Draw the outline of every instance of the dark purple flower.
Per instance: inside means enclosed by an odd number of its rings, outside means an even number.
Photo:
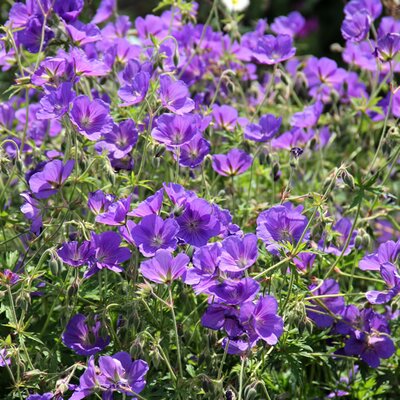
[[[212,166],[214,170],[220,175],[225,176],[234,176],[242,174],[249,169],[252,163],[252,157],[244,151],[239,149],[232,149],[226,154],[214,154],[212,157]]]
[[[396,242],[389,240],[388,242],[382,243],[374,253],[364,256],[360,262],[358,267],[362,270],[375,270],[379,271],[384,264],[389,263],[395,264],[399,256],[400,252],[400,240]]]
[[[278,304],[275,298],[269,295],[266,295],[259,298],[256,304],[249,302],[243,304],[240,309],[240,321],[245,328],[250,331],[250,337],[252,332],[256,334],[268,344],[272,346],[276,344],[283,332],[283,319],[277,315],[278,308]]]
[[[384,291],[380,291],[374,290],[366,292],[366,297],[368,301],[372,304],[384,304],[389,302],[389,301],[400,293],[400,276],[396,266],[391,263],[386,263],[380,266],[380,273],[388,288],[388,290]]]
[[[189,244],[198,247],[205,245],[209,239],[219,234],[220,232],[220,223],[214,215],[212,206],[207,201],[203,199],[194,198],[186,203],[184,212],[176,220],[178,223],[180,228],[177,236]]]
[[[42,199],[47,198],[56,193],[58,189],[62,186],[72,172],[74,165],[74,160],[69,160],[64,164],[59,160],[54,160],[49,162],[44,166],[43,170],[32,175],[29,180],[29,184],[30,188],[33,193],[37,198]]]
[[[88,96],[79,96],[74,100],[70,114],[71,120],[79,132],[90,140],[98,140],[103,135],[110,132],[113,128],[113,122],[109,112],[109,105],[99,99],[95,99],[91,102]]]
[[[130,153],[136,144],[138,139],[138,132],[134,121],[130,119],[123,121],[118,125],[114,123],[113,129],[103,135],[104,140],[96,143],[95,147],[97,151],[105,150],[111,154],[113,158],[117,159],[121,159]]]
[[[305,231],[303,241],[309,239],[309,231],[305,232],[307,226],[308,222],[307,216],[302,215],[303,206],[299,206],[295,208],[291,203],[285,203],[281,205],[274,206],[267,210],[260,213],[257,219],[257,235],[266,245],[267,250],[274,254],[278,254],[278,251],[285,242],[295,244],[300,240]]]
[[[261,117],[258,124],[251,123],[247,125],[245,129],[244,134],[245,139],[252,140],[258,142],[265,142],[271,140],[279,131],[282,121],[282,117],[276,117],[272,114],[266,114]]]
[[[130,258],[131,254],[130,250],[125,247],[119,247],[121,242],[121,237],[116,232],[109,231],[99,234],[92,233],[91,243],[94,253],[89,261],[89,269],[85,272],[84,277],[89,278],[100,270],[105,268],[115,272],[121,272],[123,269],[120,264],[126,261]]]
[[[343,296],[334,296],[340,293],[339,284],[333,279],[326,279],[318,289],[314,290],[317,286],[317,284],[313,284],[309,286],[312,296],[325,296],[327,297],[317,298],[317,300],[311,300],[312,306],[307,306],[307,314],[316,324],[319,328],[326,328],[332,325],[334,321],[334,315],[339,315],[344,310],[345,304]]]
[[[164,220],[159,216],[155,214],[151,214],[144,217],[131,231],[132,236],[141,253],[145,256],[148,257],[154,256],[157,250],[164,249],[171,252],[177,247],[177,236],[179,229],[178,222],[171,218]]]
[[[148,72],[143,71],[139,71],[131,80],[129,84],[122,86],[118,91],[118,95],[123,101],[122,106],[129,106],[137,104],[143,101],[148,91],[150,82],[150,76]]]
[[[217,297],[218,301],[230,305],[238,305],[243,303],[254,299],[260,288],[260,286],[258,282],[251,278],[243,278],[240,280],[231,280],[227,279],[222,282],[212,286],[209,288],[209,292]]]
[[[204,327],[215,330],[219,330],[223,328],[230,338],[235,338],[240,336],[244,333],[244,329],[239,320],[239,310],[233,307],[214,303],[209,305],[202,317],[201,322]]]
[[[379,38],[377,43],[376,54],[382,62],[386,62],[394,60],[400,50],[400,33],[389,33],[383,37]]]
[[[16,33],[16,40],[18,44],[22,44],[29,52],[34,53],[38,53],[41,47],[42,39],[43,26],[44,22],[42,17],[34,17],[29,19],[29,21],[25,28],[26,29],[21,30]],[[44,38],[42,48],[44,50],[48,43],[54,36],[53,31],[49,27],[45,26],[44,29]]]
[[[327,246],[323,247],[323,251],[326,253],[333,254],[337,256],[341,254],[349,235],[352,227],[352,222],[347,218],[342,218],[336,222],[332,228],[332,232],[339,234],[334,236],[333,242],[332,242]],[[355,243],[355,239],[357,235],[357,230],[354,230],[348,245],[343,255],[348,255],[354,247]],[[324,244],[324,239],[322,239],[320,243],[322,247]]]
[[[252,56],[258,63],[263,64],[271,65],[280,63],[289,59],[295,55],[296,50],[293,46],[293,40],[291,36],[287,35],[277,35],[276,37],[272,35],[266,35],[258,39],[257,45],[252,54]]]
[[[211,147],[210,142],[203,138],[202,134],[196,134],[191,140],[180,147],[179,156],[179,164],[185,167],[194,168],[198,166],[202,163],[204,159],[210,152]]]
[[[351,15],[347,15],[345,19],[342,24],[341,31],[344,39],[349,40],[356,42],[359,42],[367,38],[370,29],[371,21],[370,15],[365,11],[360,11]]]
[[[62,259],[63,262],[73,267],[79,267],[86,264],[93,253],[93,249],[91,247],[91,242],[85,241],[80,245],[76,240],[71,242],[65,242],[62,246],[57,252],[58,256]]]
[[[252,266],[256,261],[258,257],[257,240],[257,236],[253,234],[247,234],[242,238],[235,236],[228,236],[222,243],[222,249],[219,266],[220,270],[232,272],[241,272]]]
[[[102,327],[100,321],[96,321],[96,317],[93,324],[89,326],[87,322],[87,318],[81,314],[77,314],[70,319],[64,332],[63,333],[62,338],[64,345],[68,347],[80,355],[88,356],[93,355],[104,349],[110,342],[110,336],[101,336],[101,331]]]
[[[150,196],[145,200],[138,204],[135,209],[127,214],[130,216],[139,217],[143,217],[154,214],[158,214],[160,211],[162,206],[164,194],[164,189],[160,189],[151,196]]]
[[[75,95],[74,91],[72,90],[73,86],[71,82],[64,82],[56,89],[49,88],[45,96],[40,100],[41,107],[36,114],[37,120],[50,119],[57,118],[62,116],[69,111],[69,107]]]
[[[215,129],[219,129],[229,131],[233,131],[237,125],[238,119],[238,113],[236,109],[228,105],[224,105],[220,106],[214,104],[212,114],[214,122]]]
[[[92,21],[92,23],[97,24],[99,24],[105,21],[111,17],[116,9],[116,0],[102,0],[100,4]]]
[[[4,367],[7,365],[11,365],[11,359],[9,354],[8,353],[6,348],[2,348],[1,350],[0,348],[0,367]]]
[[[171,76],[167,75],[160,75],[160,95],[161,101],[163,106],[173,113],[178,115],[182,115],[191,112],[194,108],[194,101],[189,97],[189,93],[188,89],[186,85],[183,81],[178,80],[174,80]]]
[[[181,146],[193,139],[193,138],[198,132],[197,125],[196,127],[194,116],[190,114],[184,115],[177,115],[168,113],[162,115],[157,119],[156,126],[151,133],[152,137],[159,142],[172,147]]]
[[[67,22],[72,22],[76,20],[83,9],[84,5],[84,0],[55,0],[54,6],[54,10],[61,18]]]
[[[141,263],[140,267],[140,271],[143,276],[153,282],[163,284],[169,284],[183,275],[190,260],[186,254],[180,253],[174,258],[169,251],[161,249],[157,251],[154,257]]]
[[[97,215],[95,219],[96,222],[112,226],[124,225],[126,221],[127,216],[130,210],[131,196],[128,196],[127,198],[119,200],[110,204],[105,212]]]
[[[365,309],[360,312],[357,319],[354,322],[353,331],[350,332],[350,336],[345,342],[344,352],[348,355],[357,355],[372,368],[377,368],[380,364],[380,359],[385,359],[389,358],[394,354],[396,349],[390,336],[390,330],[387,322],[384,316],[376,313],[371,309]]]
[[[306,22],[304,18],[297,10],[285,16],[276,17],[270,27],[273,33],[278,34],[285,35],[289,35],[293,37],[300,33],[305,25]]]
[[[305,107],[303,111],[295,113],[291,118],[290,121],[291,126],[299,128],[307,128],[315,126],[318,122],[323,110],[323,102],[318,101],[311,106]]]

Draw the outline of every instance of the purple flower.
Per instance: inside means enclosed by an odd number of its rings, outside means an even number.
[[[185,167],[194,168],[198,166],[202,163],[204,159],[210,152],[211,147],[210,142],[203,138],[201,134],[196,134],[190,141],[181,146],[179,153],[179,164]]]
[[[105,387],[109,386],[109,396],[103,398],[112,398],[112,392],[116,390],[129,396],[134,396],[142,391],[146,384],[145,376],[149,368],[147,363],[145,361],[141,360],[132,361],[131,356],[125,352],[120,352],[110,356],[101,356],[99,359],[100,377],[101,381]]]
[[[154,256],[157,250],[164,249],[171,252],[177,247],[177,234],[179,230],[178,222],[171,218],[164,220],[159,216],[155,214],[144,216],[139,224],[134,227],[131,231],[132,236],[141,253],[146,257]]]
[[[326,279],[317,290],[313,290],[318,286],[315,284],[310,285],[309,288],[313,296],[326,296],[328,297],[319,298],[310,302],[314,305],[307,307],[307,316],[312,319],[319,328],[326,328],[332,325],[334,321],[332,314],[339,315],[344,310],[345,304],[343,296],[335,296],[329,297],[329,295],[337,295],[340,291],[339,284],[333,279]]]
[[[56,398],[54,394],[50,392],[48,392],[41,395],[42,394],[34,394],[30,395],[25,399],[28,400],[51,400]]]
[[[241,272],[252,266],[256,261],[258,257],[257,240],[257,236],[253,234],[247,234],[242,238],[235,236],[230,236],[222,242],[222,249],[219,267],[221,271],[237,272]]]
[[[193,265],[193,268],[188,269],[184,277],[184,282],[189,285],[192,285],[196,294],[203,293],[208,293],[208,288],[216,284],[217,279],[219,275],[219,265],[221,253],[221,245],[218,241],[217,243],[208,244],[197,249],[194,253],[192,261]]]
[[[227,279],[222,282],[212,286],[209,288],[209,292],[217,297],[217,301],[230,305],[238,305],[243,303],[254,299],[260,288],[260,286],[258,282],[251,278],[243,278],[240,280],[229,280]]]
[[[292,128],[291,130],[284,133],[271,141],[271,144],[274,149],[283,149],[290,150],[295,147],[303,146],[309,142],[313,137],[315,132],[311,128],[306,131],[300,128]]]
[[[91,102],[88,96],[78,96],[73,102],[72,108],[70,112],[71,121],[80,133],[90,140],[98,140],[103,135],[110,132],[113,128],[113,122],[111,117],[109,114],[109,105],[99,99],[95,99]]]
[[[42,39],[42,33],[44,32],[43,42],[42,49],[45,49],[48,43],[54,36],[53,31],[48,27],[44,25],[43,18],[40,16],[36,16],[29,19],[28,23],[24,29],[17,32],[16,35],[16,40],[17,44],[21,44],[31,53],[38,53],[41,47]]]
[[[31,194],[27,193],[21,193],[21,197],[23,197],[25,202],[21,207],[21,211],[27,219],[32,221],[31,227],[30,229],[34,234],[38,235],[42,227],[42,218],[40,204],[38,200],[34,198]]]
[[[278,304],[276,300],[273,296],[266,295],[259,298],[256,304],[249,302],[242,305],[240,309],[240,320],[244,327],[251,333],[253,332],[266,342],[268,344],[272,346],[276,344],[283,332],[283,320],[280,316],[276,315],[278,310]]]
[[[65,345],[80,355],[88,356],[93,355],[104,349],[110,342],[110,336],[101,336],[102,327],[100,321],[96,321],[90,326],[88,326],[86,317],[81,314],[77,314],[70,319],[62,336],[62,340]]]
[[[301,214],[303,207],[299,206],[295,208],[291,203],[285,203],[281,205],[274,206],[267,210],[260,213],[257,219],[257,235],[266,245],[267,250],[273,254],[278,254],[278,251],[285,242],[296,244],[300,239],[305,231],[303,240],[308,240],[309,235],[309,231],[305,232],[306,226],[307,228],[308,221],[307,217]]]
[[[395,264],[399,256],[400,252],[400,240],[396,242],[390,240],[380,245],[377,251],[371,254],[367,255],[363,257],[359,264],[359,268],[362,270],[377,270],[379,271],[384,264],[389,263]]]
[[[130,258],[131,254],[130,250],[125,247],[119,247],[121,242],[121,237],[116,232],[108,231],[100,234],[96,234],[92,232],[91,244],[94,251],[94,253],[89,261],[89,269],[85,272],[84,277],[89,278],[100,270],[105,268],[115,272],[120,272],[124,269],[119,265]]]
[[[177,115],[168,113],[162,115],[157,119],[156,126],[151,133],[152,137],[159,142],[172,147],[181,146],[193,139],[193,138],[198,132],[197,125],[196,127],[194,116],[190,114],[186,115]]]
[[[345,342],[344,351],[346,355],[357,355],[372,368],[377,368],[380,364],[380,359],[386,359],[391,357],[395,352],[395,347],[392,340],[389,335],[390,331],[388,324],[384,316],[376,313],[371,309],[364,309],[359,315],[355,323],[354,330],[350,332],[350,336]]]
[[[213,303],[214,304],[209,305],[202,317],[201,322],[204,327],[215,330],[219,330],[223,328],[230,338],[237,338],[245,333],[244,328],[241,324],[239,320],[239,310],[231,306]]]
[[[195,198],[195,199],[190,200],[186,203],[184,212],[176,220],[178,223],[180,228],[177,236],[189,244],[198,247],[205,245],[209,239],[219,234],[220,232],[220,223],[214,215],[212,206],[204,199]]]
[[[160,211],[162,206],[164,194],[164,190],[160,189],[151,196],[150,196],[145,200],[138,204],[136,208],[127,215],[131,216],[138,217],[143,217],[154,214],[158,214]]]
[[[31,78],[32,83],[38,86],[51,85],[55,85],[57,86],[65,80],[72,80],[73,67],[65,58],[57,57],[49,57],[44,60],[40,63],[39,67],[34,73]]]
[[[309,252],[300,252],[293,260],[293,262],[298,269],[302,272],[310,271],[313,265],[317,255]]]
[[[91,256],[93,255],[93,250],[91,247],[91,242],[85,240],[81,245],[76,240],[71,242],[65,242],[62,246],[57,252],[58,256],[61,258],[64,263],[69,265],[73,267],[79,267],[86,264]]]
[[[102,39],[101,33],[99,29],[96,25],[92,24],[84,24],[79,21],[77,21],[72,24],[66,24],[65,27],[68,33],[75,45],[79,46],[83,46],[92,43],[96,42]]]
[[[162,105],[170,111],[178,115],[182,115],[191,112],[194,108],[194,101],[189,97],[189,93],[188,89],[186,85],[183,81],[178,80],[174,80],[171,76],[167,75],[160,75],[160,94]]]
[[[400,33],[391,33],[379,38],[377,43],[376,54],[382,62],[386,62],[394,60],[400,50]]]
[[[99,24],[105,21],[110,18],[116,9],[116,0],[102,0],[100,4],[92,21],[93,24]]]
[[[74,92],[72,89],[72,83],[68,82],[64,82],[56,89],[49,88],[45,96],[40,100],[41,107],[36,114],[38,120],[58,118],[62,116],[69,111],[69,107],[74,97]]]
[[[366,297],[368,301],[372,304],[384,304],[389,302],[389,301],[400,293],[400,276],[396,266],[390,263],[386,263],[380,266],[380,273],[388,288],[388,290],[384,291],[378,291],[374,290],[366,292]]]
[[[91,395],[94,391],[100,384],[98,380],[98,376],[96,372],[96,367],[94,361],[94,356],[90,356],[87,368],[80,378],[78,387],[74,388],[74,392],[70,398],[70,400],[80,400],[86,397]]]
[[[342,218],[338,220],[332,228],[333,232],[340,234],[335,236],[333,242],[327,246],[322,248],[325,253],[333,254],[337,256],[341,254],[349,235],[352,227],[352,222],[347,218]],[[348,255],[354,247],[355,243],[355,239],[358,231],[354,230],[348,245],[343,255]],[[322,247],[324,243],[324,239],[322,239],[320,243],[321,247]]]
[[[6,348],[2,348],[1,350],[0,348],[0,367],[4,367],[7,365],[11,365],[11,359],[9,354],[8,353]]]
[[[304,27],[306,22],[303,16],[299,12],[295,11],[285,16],[276,17],[270,27],[273,33],[278,34],[285,35],[289,35],[293,37],[300,33]]]
[[[153,282],[163,284],[169,284],[183,275],[190,260],[186,254],[180,253],[174,258],[169,251],[161,249],[157,251],[154,257],[141,263],[140,267],[140,271],[143,276]]]
[[[265,142],[271,140],[279,131],[282,121],[282,117],[276,117],[272,114],[266,114],[261,117],[258,124],[251,123],[247,125],[245,129],[244,134],[245,139],[252,140],[258,142]]]
[[[360,11],[366,11],[372,19],[376,19],[381,15],[382,11],[382,2],[379,0],[352,0],[347,3],[344,9],[346,16],[351,16]]]
[[[109,132],[104,134],[104,141],[97,142],[95,146],[96,150],[104,149],[111,153],[112,157],[116,159],[121,159],[130,153],[136,144],[138,139],[138,132],[134,121],[130,119],[123,121],[118,125],[114,124],[113,129]]]
[[[232,149],[226,154],[216,154],[212,156],[212,166],[214,170],[220,175],[225,176],[234,176],[242,174],[249,169],[252,163],[252,157],[244,151],[239,149]]]
[[[17,273],[15,273],[8,269],[3,270],[5,271],[0,271],[0,284],[5,285],[12,286],[19,282],[21,278]]]
[[[303,111],[295,113],[292,117],[290,121],[291,126],[301,128],[307,128],[315,126],[318,122],[323,110],[323,102],[318,101],[310,106],[306,107]]]
[[[97,192],[93,192],[89,193],[88,200],[88,206],[91,211],[96,215],[102,214],[102,213],[106,212],[108,208],[113,202],[115,198],[116,197],[110,194],[107,194],[100,190],[95,191]]]
[[[182,207],[183,206],[189,201],[198,197],[196,195],[194,192],[184,189],[181,185],[173,183],[163,183],[163,185],[164,189],[172,203],[178,207]]]
[[[62,186],[72,172],[74,165],[74,160],[69,160],[64,164],[59,160],[54,160],[49,162],[44,166],[43,170],[32,175],[29,180],[29,184],[30,188],[33,193],[37,198],[42,199],[47,198],[56,193],[58,189]]]
[[[276,37],[272,35],[266,35],[258,39],[257,45],[252,54],[252,56],[258,63],[263,64],[271,65],[280,63],[287,60],[295,55],[296,50],[293,46],[293,40],[291,36],[287,35],[277,35]]]
[[[150,77],[149,73],[144,71],[140,71],[132,78],[130,83],[121,87],[118,91],[118,95],[123,101],[122,106],[129,106],[137,104],[143,101],[149,89]]]
[[[349,40],[356,42],[360,42],[367,38],[369,31],[371,23],[371,19],[369,14],[365,11],[360,11],[351,15],[347,15],[345,19],[342,24],[341,31],[344,39]]]
[[[215,125],[215,129],[219,129],[229,131],[233,131],[235,128],[238,121],[238,113],[236,109],[230,106],[226,105],[219,106],[214,104],[212,114],[214,121]]]
[[[127,216],[129,212],[130,208],[131,198],[133,196],[128,196],[127,198],[119,200],[110,204],[105,212],[97,215],[95,219],[96,222],[112,226],[123,225],[125,224]]]
[[[73,22],[76,20],[83,9],[84,5],[84,0],[56,0],[54,6],[54,10],[64,21],[69,22]]]

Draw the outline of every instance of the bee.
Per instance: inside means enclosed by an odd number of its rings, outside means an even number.
[[[390,15],[395,18],[398,19],[400,19],[400,0],[383,0],[383,2],[384,6],[389,14]]]

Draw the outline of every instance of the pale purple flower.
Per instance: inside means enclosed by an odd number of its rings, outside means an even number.
[[[146,257],[154,256],[157,250],[164,249],[173,252],[177,245],[177,236],[179,229],[178,222],[171,218],[164,220],[159,216],[155,214],[151,214],[144,217],[131,231],[132,236],[141,253]]]
[[[32,175],[29,180],[29,185],[32,192],[35,196],[40,199],[47,198],[56,193],[57,191],[64,183],[70,175],[74,167],[74,160],[69,160],[64,164],[59,160],[54,160],[49,162],[44,166],[43,170]]]
[[[202,134],[196,134],[191,140],[180,147],[179,156],[179,164],[185,167],[194,168],[198,166],[202,163],[204,159],[210,152],[211,146],[210,142],[203,138]]]
[[[212,167],[219,175],[226,176],[233,176],[240,175],[247,171],[250,167],[252,163],[252,157],[244,151],[239,149],[232,149],[226,154],[214,154],[212,157]]]
[[[150,196],[145,200],[138,204],[134,210],[128,213],[129,216],[139,217],[143,217],[154,214],[159,214],[162,206],[164,194],[164,190],[160,189],[151,196]]]
[[[214,120],[214,124],[215,128],[228,131],[233,131],[235,128],[238,121],[238,113],[236,109],[228,105],[214,105],[213,107],[212,116]]]
[[[102,0],[100,4],[92,21],[93,24],[98,24],[103,22],[110,18],[116,9],[117,1],[115,0]]]
[[[137,104],[143,101],[148,91],[150,82],[150,76],[148,72],[142,71],[138,71],[131,80],[129,84],[123,85],[118,91],[118,95],[123,101],[122,106],[129,106]]]
[[[382,243],[374,253],[366,255],[359,263],[359,268],[362,270],[377,270],[379,271],[384,264],[389,263],[395,264],[399,256],[400,252],[400,240],[396,242],[389,240],[388,242]]]
[[[323,110],[323,102],[318,101],[311,106],[305,107],[303,111],[295,113],[291,118],[290,121],[291,126],[299,128],[307,128],[315,126],[318,122]]]
[[[114,202],[115,198],[115,196],[110,194],[105,193],[100,190],[95,191],[97,192],[90,192],[88,198],[88,206],[91,211],[96,215],[102,214],[102,213],[106,212],[109,206]]]
[[[71,121],[81,134],[90,140],[98,140],[103,135],[110,132],[113,128],[113,122],[109,112],[109,105],[99,99],[95,99],[92,101],[86,96],[78,96],[73,102],[72,108],[70,112]]]
[[[48,89],[46,94],[40,101],[41,108],[37,111],[36,116],[37,120],[59,118],[69,111],[70,102],[71,103],[75,96],[72,83],[68,82],[63,82],[59,87],[55,89],[51,88]]]
[[[252,140],[258,142],[265,142],[271,140],[279,131],[282,121],[282,117],[276,117],[272,114],[266,114],[261,117],[258,124],[251,123],[247,125],[245,129],[244,134],[245,139]]]
[[[370,29],[371,21],[370,15],[365,11],[362,10],[351,15],[347,15],[345,19],[342,24],[341,31],[344,39],[352,41],[359,42],[367,38]]]
[[[102,40],[100,29],[96,25],[92,24],[84,24],[79,21],[77,21],[72,24],[66,24],[65,26],[66,30],[71,38],[75,45],[82,46]]]
[[[183,275],[190,260],[186,254],[180,253],[174,258],[169,251],[160,249],[156,252],[154,257],[141,263],[140,268],[141,274],[147,279],[153,282],[163,284],[171,284],[171,282],[179,278]]]
[[[270,27],[272,31],[276,34],[289,35],[293,37],[300,33],[304,27],[306,22],[304,18],[297,10],[285,16],[276,17]]]
[[[252,54],[252,56],[258,63],[263,64],[271,65],[280,63],[287,60],[291,58],[296,54],[296,50],[293,46],[293,40],[291,36],[287,35],[277,35],[276,37],[272,35],[266,35],[258,40],[257,45]]]
[[[383,304],[387,303],[396,296],[400,293],[400,277],[399,272],[397,268],[394,264],[390,263],[386,263],[380,266],[380,273],[388,288],[388,290],[384,291],[380,291],[374,290],[366,292],[366,297],[368,301],[372,304]]]
[[[227,279],[222,282],[212,286],[209,289],[210,293],[216,296],[217,300],[222,303],[230,305],[238,305],[243,303],[254,299],[260,288],[260,286],[258,282],[251,278],[243,278],[240,280],[231,280]]]
[[[80,244],[76,241],[70,242],[65,242],[57,252],[58,255],[64,263],[69,265],[73,267],[79,267],[87,263],[89,259],[93,254],[93,250],[91,247],[91,242],[85,241]]]
[[[124,225],[126,221],[127,216],[130,210],[131,196],[126,197],[128,198],[121,199],[108,205],[106,212],[101,213],[96,216],[95,221],[106,225],[115,226]]]
[[[191,112],[194,108],[194,102],[189,96],[189,91],[186,85],[183,81],[177,80],[168,75],[160,75],[160,95],[161,101],[163,106],[173,113],[178,115],[182,115]]]

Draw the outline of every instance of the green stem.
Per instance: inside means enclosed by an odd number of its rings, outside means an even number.
[[[181,356],[180,342],[179,337],[176,317],[174,309],[174,303],[172,293],[171,286],[169,286],[168,291],[169,291],[170,307],[173,320],[175,335],[177,351],[177,355],[179,372],[180,377],[183,378],[183,370]]]
[[[242,356],[240,372],[239,381],[239,387],[238,400],[242,400],[243,384],[244,367],[246,359],[246,357]]]

